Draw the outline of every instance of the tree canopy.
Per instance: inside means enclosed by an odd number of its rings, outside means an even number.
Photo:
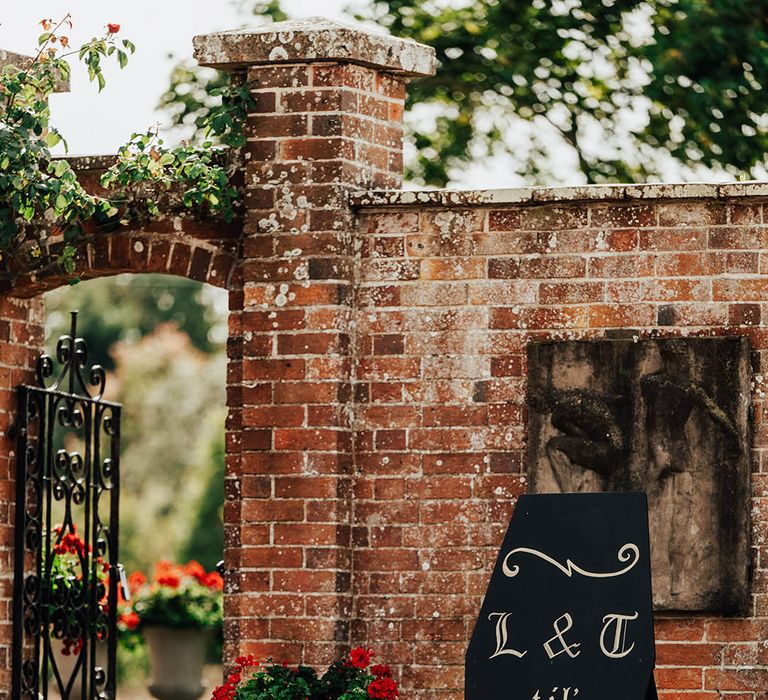
[[[694,0],[475,0],[459,8],[414,0],[377,1],[368,15],[395,34],[435,46],[439,62],[438,75],[414,83],[409,90],[410,105],[439,105],[441,109],[431,128],[414,131],[418,157],[413,173],[427,184],[444,184],[452,168],[461,166],[477,153],[505,146],[506,132],[517,119],[534,123],[536,144],[520,160],[520,173],[535,183],[552,177],[552,154],[564,147],[577,155],[580,170],[588,182],[615,181],[637,182],[659,177],[666,157],[687,168],[701,166],[736,177],[747,176],[764,164],[768,137],[768,115],[759,78],[768,68],[768,3],[762,0],[747,3]]]
[[[510,154],[517,174],[530,184],[554,183],[575,178],[565,164],[571,160],[585,182],[639,182],[671,175],[677,179],[742,178],[764,175],[768,120],[760,81],[768,66],[768,1],[728,2],[721,0],[482,0],[446,3],[434,0],[387,0],[370,2],[358,10],[357,18],[372,20],[397,35],[435,46],[439,62],[436,76],[410,83],[408,124],[414,146],[408,174],[417,183],[442,186],[471,161],[501,152]],[[175,123],[201,119],[207,109],[205,91],[218,85],[217,79],[198,79],[196,69],[175,72],[163,106],[173,107]],[[250,11],[267,21],[285,18],[277,2],[250,2]]]

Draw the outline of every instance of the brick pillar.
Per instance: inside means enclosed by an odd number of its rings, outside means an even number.
[[[11,659],[14,534],[15,509],[13,505],[15,498],[16,443],[9,431],[16,419],[16,400],[15,387],[22,383],[34,383],[34,365],[44,341],[42,298],[18,299],[7,297],[0,291],[0,700],[10,697],[11,679]]]
[[[257,103],[249,118],[246,175],[246,217],[242,256],[242,290],[232,291],[232,342],[229,383],[243,381],[241,389],[231,388],[226,512],[228,581],[226,654],[247,653],[314,664],[326,662],[350,641],[351,563],[350,503],[354,465],[351,424],[352,324],[355,270],[353,213],[347,202],[348,192],[365,188],[396,188],[402,183],[402,121],[406,78],[434,72],[434,50],[415,43],[369,33],[323,20],[278,23],[258,30],[209,35],[194,39],[199,64],[245,73]]]

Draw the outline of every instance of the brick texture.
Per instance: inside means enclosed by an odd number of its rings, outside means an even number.
[[[658,686],[664,699],[766,698],[768,660],[763,644],[768,628],[765,551],[766,515],[765,445],[763,372],[768,342],[762,312],[768,290],[764,275],[766,233],[760,201],[655,201],[636,205],[572,202],[531,206],[447,208],[419,206],[361,207],[358,218],[360,256],[354,345],[355,445],[356,474],[353,506],[354,638],[375,645],[400,666],[407,697],[461,699],[463,654],[516,497],[525,491],[525,346],[530,340],[596,338],[621,330],[641,336],[737,334],[750,337],[754,351],[753,604],[748,619],[658,615]]]
[[[490,193],[431,193],[352,196],[354,191],[400,187],[404,78],[372,67],[370,55],[362,64],[318,60],[314,42],[303,61],[291,62],[284,47],[269,47],[282,63],[249,66],[243,43],[226,35],[234,55],[220,59],[248,80],[255,99],[243,155],[244,218],[232,226],[165,219],[144,230],[123,230],[95,238],[80,251],[85,278],[118,272],[163,272],[203,280],[229,289],[225,519],[225,656],[228,663],[241,653],[320,665],[353,643],[365,643],[394,668],[406,699],[457,700],[463,697],[463,656],[497,551],[517,497],[526,490],[526,345],[530,340],[588,338],[630,332],[639,336],[737,334],[749,336],[754,350],[753,597],[748,618],[658,615],[658,683],[664,700],[767,700],[768,571],[766,561],[768,470],[764,377],[768,345],[768,229],[763,210],[768,191],[752,185],[722,196],[716,186],[625,188],[569,192],[516,193],[506,204]],[[14,280],[0,294],[0,686],[8,688],[13,447],[6,438],[14,407],[13,387],[24,379],[43,338],[40,293],[64,282],[52,276]],[[93,178],[104,165],[84,163]],[[203,46],[218,52],[219,39]]]
[[[12,632],[11,609],[13,594],[13,553],[15,509],[15,442],[9,430],[15,421],[15,400],[14,386],[32,381],[34,364],[44,333],[42,304],[40,299],[24,300],[0,297],[0,699],[10,698],[11,676],[10,669]]]
[[[243,252],[239,270],[242,286],[230,294],[241,315],[231,315],[230,364],[230,422],[228,438],[226,564],[231,572],[228,579],[226,646],[228,657],[245,652],[322,664],[349,644],[352,633],[352,491],[353,487],[352,348],[356,256],[353,213],[347,202],[349,193],[359,188],[400,186],[404,81],[367,67],[344,64],[300,64],[251,67],[247,74],[258,110],[249,116],[246,177],[248,187]]]

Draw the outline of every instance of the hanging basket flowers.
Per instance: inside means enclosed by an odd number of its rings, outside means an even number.
[[[345,657],[332,663],[323,675],[319,676],[313,668],[301,665],[292,668],[285,662],[277,664],[270,660],[263,666],[259,666],[252,656],[243,656],[236,659],[236,669],[228,677],[225,683],[213,691],[212,700],[363,700],[367,698],[377,700],[396,700],[400,693],[389,666],[380,664],[371,666],[372,651],[363,647],[355,647]]]
[[[184,565],[177,565],[163,560],[156,564],[153,579],[149,580],[142,572],[134,572],[128,578],[128,586],[131,593],[131,601],[121,604],[119,619],[121,630],[132,631],[151,626],[159,626],[177,628],[216,628],[222,624],[223,578],[215,571],[207,572],[196,560]]]

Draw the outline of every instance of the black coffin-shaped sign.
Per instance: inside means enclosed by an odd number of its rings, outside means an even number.
[[[655,658],[646,495],[641,493],[526,494],[519,499],[498,558],[466,656],[465,700],[649,700],[657,697],[653,675]]]

